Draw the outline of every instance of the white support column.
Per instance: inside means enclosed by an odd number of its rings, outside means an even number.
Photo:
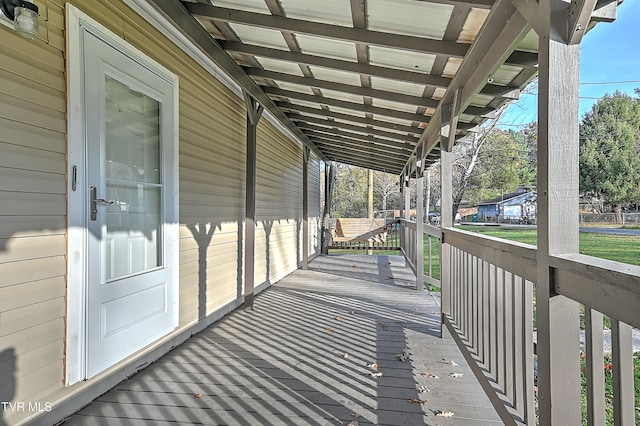
[[[539,45],[538,156],[538,220],[537,281],[536,285],[538,377],[540,424],[549,425],[581,424],[579,344],[579,305],[571,300],[554,294],[554,280],[548,257],[556,254],[577,253],[579,248],[578,195],[579,116],[578,111],[580,45],[567,45],[566,38],[570,1],[558,0],[539,0]]]

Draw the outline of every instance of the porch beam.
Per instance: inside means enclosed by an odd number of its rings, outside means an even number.
[[[282,31],[321,37],[350,42],[381,46],[423,53],[446,55],[450,57],[463,58],[467,52],[468,46],[462,43],[443,41],[392,33],[341,26],[285,17],[238,10],[198,3],[185,3],[185,7],[192,15],[217,21],[235,23]]]
[[[311,124],[316,124],[320,126],[313,127],[329,129],[342,129],[366,133],[370,135],[379,136],[400,141],[406,141],[414,144],[418,143],[419,138],[405,133],[399,133],[376,129],[369,127],[360,126],[339,121],[309,116],[305,116],[294,114],[290,114],[289,116],[292,121],[296,122],[301,126],[307,126]]]
[[[277,102],[277,105],[286,110],[290,110],[289,117],[294,121],[300,121],[305,120],[310,115],[304,115],[300,113],[311,114],[322,117],[333,118],[355,123],[359,123],[372,126],[380,127],[385,129],[396,130],[414,134],[419,137],[424,129],[417,126],[405,125],[392,122],[375,119],[332,111],[327,109],[314,108],[285,102]]]
[[[246,159],[245,194],[246,198],[245,205],[245,235],[244,274],[245,281],[244,296],[244,307],[253,309],[254,294],[255,254],[256,195],[257,133],[257,126],[263,110],[262,105],[257,102],[250,94],[245,91],[243,95],[246,107]]]
[[[579,117],[578,109],[580,46],[566,44],[566,32],[561,29],[567,28],[570,2],[563,0],[539,0],[540,12],[539,56],[538,135],[538,200],[537,275],[536,290],[538,377],[540,424],[579,424],[581,420],[580,371],[579,304],[566,297],[554,293],[555,278],[549,257],[555,255],[578,253],[579,247],[578,211]]]
[[[364,140],[390,146],[405,146],[411,152],[413,148],[417,143],[418,139],[411,136],[406,136],[396,133],[384,132],[376,131],[372,129],[355,126],[351,126],[348,130],[341,130],[349,125],[319,119],[315,122],[322,122],[323,125],[317,125],[313,124],[309,121],[299,121],[298,124],[301,128],[321,132],[343,136],[359,140]],[[383,139],[374,136],[382,134]]]
[[[364,159],[368,156],[378,156],[384,159],[403,162],[405,158],[403,155],[399,155],[396,148],[377,145],[371,142],[357,141],[337,136],[313,132],[308,133],[309,138],[316,143],[334,146],[337,148],[343,147],[346,149],[350,149],[360,153]]]
[[[566,36],[566,40],[568,44],[578,44],[580,43],[588,28],[590,21],[598,0],[572,0],[570,7],[569,22],[566,26],[567,33]]]
[[[365,135],[333,128],[329,128],[300,122],[300,127],[304,129],[306,135],[325,135],[329,137],[337,136],[342,140],[350,141],[367,145],[371,144],[378,147],[390,148],[393,150],[403,150],[410,154],[415,144],[401,140],[382,139],[371,135]]]
[[[347,147],[337,143],[329,141],[317,140],[316,142],[326,153],[329,158],[335,161],[340,162],[362,166],[364,164],[366,168],[367,161],[375,161],[379,167],[378,170],[385,171],[392,173],[399,172],[401,169],[401,161],[397,160],[389,159],[384,155],[377,153],[372,153],[350,147]]]
[[[396,118],[403,119],[409,121],[428,122],[431,116],[420,114],[407,112],[357,103],[340,100],[323,96],[310,95],[304,93],[265,86],[261,86],[265,93],[276,96],[281,97],[301,100],[313,103],[339,107],[352,110],[358,113],[366,112]],[[464,111],[465,114],[477,116],[481,116],[493,112],[490,108],[467,105]],[[421,105],[415,104],[416,108]]]
[[[360,96],[392,101],[411,105],[422,106],[430,108],[436,108],[440,101],[435,99],[376,89],[335,82],[308,77],[303,77],[290,74],[254,68],[247,68],[247,74],[253,77],[262,78],[273,80],[292,83],[300,85],[343,92]]]
[[[292,63],[310,65],[358,74],[426,85],[435,88],[446,88],[450,83],[452,79],[448,77],[444,77],[425,73],[385,67],[319,56],[248,44],[240,42],[220,40],[223,49],[227,51],[280,60]],[[508,99],[517,99],[519,92],[518,87],[487,84],[480,93],[484,95],[502,97]],[[512,59],[527,63],[529,67],[533,67],[537,62],[537,55],[528,53],[524,56],[515,52]]]
[[[356,113],[363,113],[363,112],[411,121],[421,122],[425,122],[429,120],[429,116],[420,114],[395,110],[387,108],[371,106],[360,103],[345,101],[323,96],[312,95],[294,91],[281,89],[273,87],[262,86],[264,92],[270,95],[290,99],[296,99],[321,105],[334,106],[346,109],[352,110]]]

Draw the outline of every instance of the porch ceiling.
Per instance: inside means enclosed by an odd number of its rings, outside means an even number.
[[[427,165],[439,158],[440,133],[443,126],[443,106],[452,105],[458,92],[455,112],[459,112],[457,139],[462,138],[496,109],[515,97],[537,74],[537,36],[510,0],[187,0],[151,0],[160,11],[177,25],[181,31],[197,44],[242,87],[323,158],[396,174],[410,171],[418,158],[425,157]],[[593,0],[588,12],[598,5]]]

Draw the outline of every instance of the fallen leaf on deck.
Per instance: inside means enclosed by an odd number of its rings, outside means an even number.
[[[345,353],[344,356],[345,360],[347,358],[349,358],[349,357],[348,353]]]
[[[452,412],[440,411],[436,413],[436,416],[443,417],[453,417],[454,415],[454,413]]]
[[[352,268],[356,268],[358,267],[354,264],[353,263]]]
[[[350,311],[349,314],[354,315],[357,313],[354,311]]]
[[[356,420],[354,420],[350,422],[346,425],[349,426],[359,426],[359,422]]]
[[[358,413],[353,413],[350,415],[356,419],[362,417],[362,415]]]
[[[335,320],[340,321],[343,319],[339,316],[337,316],[336,315]]]
[[[440,313],[436,311],[432,311],[429,313],[434,314],[438,314]]]
[[[427,403],[428,401],[427,399],[423,400],[415,399],[417,398],[413,398],[408,400],[408,402],[412,403],[416,403],[423,404]]]
[[[454,378],[457,378],[462,377],[465,375],[462,373],[450,373],[450,376]]]
[[[331,327],[327,327],[325,331],[328,333],[333,333],[334,331],[335,330]]]
[[[453,360],[449,362],[450,365],[455,366],[459,366],[459,364],[458,364],[454,361]]]
[[[385,323],[381,322],[382,323],[378,323],[381,327],[381,328],[385,330],[389,330],[389,326]]]
[[[373,378],[378,378],[382,377],[382,373],[370,373],[370,376]]]
[[[380,368],[380,365],[376,363],[371,363],[373,364],[367,364],[368,369],[369,368],[376,369]]]
[[[417,389],[419,393],[424,393],[432,391],[427,387],[423,385],[421,385],[417,387]]]
[[[439,376],[436,375],[428,372],[424,372],[423,374],[422,372],[422,376],[428,378],[432,378],[439,379]]]
[[[202,398],[203,396],[203,394],[199,393],[194,394],[194,397],[197,398]]]
[[[409,353],[408,348],[404,348],[402,352],[402,353],[396,355],[396,357],[399,361],[404,362],[406,362],[409,357]]]

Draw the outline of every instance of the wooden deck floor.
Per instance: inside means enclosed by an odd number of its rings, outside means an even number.
[[[297,271],[258,296],[255,301],[255,310],[237,310],[99,398],[69,419],[65,425],[178,425],[194,424],[217,425],[423,425],[493,425],[501,423],[453,341],[439,338],[439,306],[428,292],[414,290],[415,278],[400,256],[321,256],[312,262],[308,271]],[[405,363],[397,357],[404,351],[407,355]],[[437,416],[444,412],[453,413],[453,417]]]

